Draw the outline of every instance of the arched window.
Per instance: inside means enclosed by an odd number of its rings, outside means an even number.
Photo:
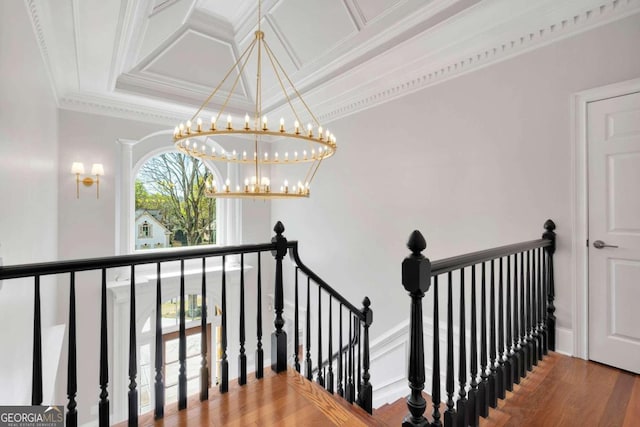
[[[168,151],[149,158],[140,167],[135,177],[135,214],[138,231],[135,241],[135,249],[149,248],[208,245],[217,243],[216,199],[207,197],[205,193],[206,183],[213,177],[213,172],[201,161],[175,151]]]

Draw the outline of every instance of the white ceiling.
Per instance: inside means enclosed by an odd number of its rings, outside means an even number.
[[[327,122],[448,79],[640,11],[640,0],[263,0],[261,25],[266,40],[286,71],[321,121]],[[190,116],[221,80],[253,38],[257,25],[257,0],[25,0],[59,106],[63,108],[145,120],[169,125]],[[240,115],[254,108],[256,65],[250,62],[243,71],[229,104],[229,110]],[[263,72],[263,106],[266,111],[277,111],[285,101],[274,75]],[[216,111],[232,86],[232,79],[211,102],[209,111]]]

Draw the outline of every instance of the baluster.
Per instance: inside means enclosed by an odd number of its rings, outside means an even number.
[[[276,234],[272,239],[272,243],[275,243],[276,248],[272,253],[276,260],[274,302],[275,318],[274,322],[275,330],[272,334],[271,341],[271,356],[272,370],[276,372],[281,372],[287,370],[287,359],[286,352],[287,340],[286,333],[283,328],[285,322],[282,315],[284,302],[283,283],[282,260],[287,252],[287,240],[282,234],[285,229],[282,223],[278,221],[273,229]]]
[[[499,270],[498,293],[498,361],[496,394],[499,399],[504,399],[506,394],[506,373],[504,357],[505,356],[504,341],[504,296],[503,273],[503,258],[499,258]]]
[[[447,360],[446,375],[447,409],[444,415],[445,427],[453,426],[456,425],[456,412],[454,408],[454,372],[453,321],[453,301],[452,278],[452,273],[448,271],[448,293],[447,316]]]
[[[438,275],[433,278],[434,295],[433,316],[433,355],[432,378],[432,404],[433,408],[432,415],[433,421],[431,426],[441,426],[441,416],[439,408],[441,403],[440,376],[439,324],[439,311],[438,288]]]
[[[487,355],[486,312],[486,263],[483,261],[481,268],[481,336],[481,352],[480,356],[481,360],[481,370],[480,368],[481,381],[478,388],[479,406],[479,413],[481,417],[487,417],[489,404],[488,393]]]
[[[512,344],[513,364],[513,378],[514,384],[520,384],[521,372],[523,364],[519,344],[519,333],[520,329],[519,325],[518,294],[518,254],[514,254],[514,263],[513,286],[513,340]]]
[[[538,347],[538,357],[541,361],[544,355],[545,338],[543,329],[542,324],[542,300],[543,302],[542,285],[543,280],[542,277],[542,265],[543,261],[542,256],[542,248],[538,248],[537,253],[538,278],[536,283],[537,285],[537,298],[536,302],[537,318],[537,325]]]
[[[101,310],[100,333],[100,361],[99,380],[100,384],[99,417],[99,427],[108,427],[110,422],[108,392],[108,348],[107,325],[107,303],[106,270],[102,268],[101,293]]]
[[[555,327],[556,321],[554,301],[555,293],[553,257],[555,250],[556,235],[554,231],[556,227],[555,223],[550,219],[545,222],[544,227],[547,230],[543,234],[543,238],[551,240],[552,244],[544,248],[548,258],[547,285],[547,314],[546,318],[547,330],[548,349],[555,352]]]
[[[525,298],[526,300],[525,304],[526,322],[525,339],[527,354],[527,371],[532,371],[534,364],[534,349],[531,331],[532,324],[531,313],[531,307],[532,303],[531,296],[531,276],[532,272],[530,251],[527,251],[526,268],[526,294]]]
[[[316,379],[317,383],[324,387],[324,381],[322,369],[323,362],[322,355],[322,309],[321,288],[322,287],[318,286],[318,370]]]
[[[67,406],[66,423],[66,427],[77,426],[77,403],[75,399],[77,391],[77,374],[76,351],[76,309],[75,286],[75,272],[70,272],[70,279],[69,312],[68,357],[67,388],[67,393],[69,401]]]
[[[208,309],[207,302],[206,263],[206,258],[202,258],[202,275],[201,298],[201,358],[200,381],[200,401],[208,400],[209,396],[209,378],[208,355],[207,324],[207,313]]]
[[[156,298],[155,329],[155,379],[154,383],[155,389],[155,403],[154,418],[157,419],[163,418],[164,414],[165,392],[165,388],[163,378],[164,365],[163,356],[162,317],[162,303],[161,280],[161,263],[156,263]]]
[[[130,293],[130,327],[129,358],[129,362],[128,371],[129,375],[128,408],[128,426],[138,426],[138,392],[136,387],[137,365],[137,353],[136,330],[136,304],[135,281],[135,266],[131,264]]]
[[[525,311],[525,276],[524,251],[520,255],[520,325],[518,350],[521,356],[520,377],[525,378],[528,364],[528,352],[526,349],[525,332],[526,328]]]
[[[478,385],[477,376],[478,372],[477,343],[477,323],[476,300],[476,265],[471,265],[471,322],[470,355],[470,367],[471,379],[470,383],[471,389],[469,390],[468,403],[469,425],[477,427],[479,423],[479,412]],[[436,318],[434,313],[434,322]]]
[[[352,329],[352,316],[349,310],[349,326],[348,365],[348,372],[346,392],[346,399],[349,403],[353,403],[355,399],[355,391],[353,379],[353,368],[354,364],[353,355],[353,337],[354,337]]]
[[[362,311],[363,315],[363,358],[362,362],[363,366],[362,382],[361,391],[360,406],[371,415],[372,413],[372,386],[370,382],[370,375],[369,371],[370,367],[369,329],[373,319],[373,314],[370,308],[370,301],[368,297],[365,297],[363,301],[363,307]]]
[[[506,320],[505,324],[506,328],[506,336],[505,351],[504,355],[505,359],[505,385],[507,391],[513,391],[514,375],[514,368],[513,361],[514,355],[512,345],[512,326],[511,303],[512,305],[511,296],[511,256],[507,256],[506,283]]]
[[[299,338],[299,276],[299,267],[295,267],[295,296],[294,327],[295,334],[294,339],[294,367],[297,372],[300,373],[299,352],[299,345],[300,347]]]
[[[306,318],[306,357],[305,361],[306,373],[306,378],[311,381],[313,377],[312,371],[311,348],[311,326],[310,305],[310,301],[311,297],[310,292],[310,279],[311,278],[307,277],[307,295]]]
[[[240,346],[238,360],[238,384],[242,386],[246,384],[247,380],[247,360],[245,352],[246,331],[245,330],[245,292],[244,269],[244,253],[241,253],[241,260],[240,283],[240,306],[239,329]]]
[[[469,420],[467,410],[466,385],[466,350],[465,301],[465,285],[464,268],[460,268],[460,310],[459,329],[459,388],[457,404],[457,424],[461,427],[465,427],[469,424]]]
[[[540,279],[539,272],[539,252],[536,248],[533,252],[533,277],[534,279],[532,285],[532,315],[533,323],[532,327],[535,349],[534,360],[536,364],[538,360],[542,359],[541,353],[542,349],[540,333],[538,326],[538,301],[540,296],[538,292],[538,284]]]
[[[180,302],[179,325],[179,364],[178,387],[178,407],[180,411],[187,407],[187,385],[186,362],[186,312],[185,308],[186,304],[184,270],[184,258],[180,262]]]
[[[329,328],[328,353],[329,357],[328,362],[328,373],[325,377],[326,383],[326,388],[330,393],[334,394],[334,382],[333,367],[333,363],[332,326],[332,316],[333,318],[332,309],[332,297],[333,296],[329,295]]]
[[[343,307],[341,302],[339,309],[339,347],[337,363],[337,394],[342,397],[344,397],[343,380],[343,371],[342,373],[343,365],[342,361],[343,355],[343,328],[342,311]]]
[[[531,278],[530,291],[531,295],[529,305],[530,316],[529,339],[532,353],[531,358],[533,366],[537,366],[537,362],[538,360],[537,356],[538,352],[537,344],[536,331],[536,320],[535,309],[536,305],[535,294],[535,274],[536,270],[535,257],[535,250],[531,251]]]
[[[497,408],[497,384],[496,353],[496,318],[495,295],[495,264],[494,260],[491,260],[490,283],[490,312],[489,317],[490,339],[490,343],[489,347],[490,351],[490,362],[489,366],[490,370],[487,395],[488,397],[489,406],[493,408]]]
[[[222,272],[221,295],[221,312],[221,344],[220,342],[222,352],[220,364],[220,380],[219,389],[220,393],[224,393],[228,392],[229,373],[228,370],[227,341],[227,317],[226,294],[226,256],[222,255]]]
[[[361,391],[361,325],[357,318],[354,317],[354,327],[357,331],[356,335],[357,335],[358,352],[357,357],[357,370],[356,368],[357,376],[357,381],[356,381],[358,401],[359,402],[360,395]]]
[[[546,254],[543,249],[541,253],[542,261],[541,287],[540,310],[540,322],[543,340],[543,355],[548,355],[548,333],[546,323],[546,316],[545,318],[546,308],[547,295],[546,288],[546,276],[548,268],[547,263],[548,262]]]
[[[42,345],[41,314],[40,276],[36,275],[34,278],[34,326],[33,345],[32,368],[32,405],[41,405],[43,397],[42,374]]]
[[[264,353],[262,341],[262,295],[261,272],[261,253],[257,251],[257,261],[258,265],[257,278],[257,315],[256,319],[257,337],[257,342],[255,360],[255,374],[257,379],[263,378],[264,372]],[[296,348],[298,339],[297,328],[297,282],[296,285],[296,319],[295,326]],[[298,365],[298,373],[299,371],[299,363]]]

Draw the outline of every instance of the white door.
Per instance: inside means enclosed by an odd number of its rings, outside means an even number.
[[[589,103],[587,109],[589,228],[589,359],[640,374],[640,92]]]

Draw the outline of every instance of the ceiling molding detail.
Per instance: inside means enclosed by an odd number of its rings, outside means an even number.
[[[289,39],[305,35],[291,34],[291,28],[278,28],[272,13],[276,9],[298,0],[265,0],[264,23],[274,29],[272,36],[292,58],[290,76],[320,121],[326,123],[398,98],[640,12],[640,0],[496,0],[487,2],[476,0],[405,0],[389,1],[389,7],[370,6],[368,20],[361,8],[366,0],[340,0],[358,31],[305,63],[294,54]],[[78,90],[77,81],[87,81],[91,76],[77,74],[88,69],[86,55],[69,58],[69,47],[63,43],[74,30],[74,20],[83,22],[84,16],[68,17],[68,5],[78,0],[60,0],[61,7],[53,8],[37,0],[24,0],[59,108],[171,125],[190,116],[203,88],[193,82],[145,73],[143,64],[148,64],[184,32],[194,30],[229,43],[235,58],[253,30],[254,20],[239,10],[255,12],[255,0],[238,0],[235,6],[216,6],[218,0],[181,0],[190,2],[188,16],[176,15],[177,27],[169,37],[156,43],[146,58],[139,57],[151,11],[155,5],[162,7],[161,13],[169,13],[181,2],[145,0],[116,2],[109,11],[119,20],[104,24],[108,30],[116,29],[114,39],[101,38],[99,29],[92,33],[81,33],[76,37],[91,37],[96,52],[104,52],[112,58],[108,77],[98,83],[104,90]],[[287,102],[265,92],[266,113],[278,115]],[[81,0],[88,3],[79,13],[91,13],[91,3],[103,0]],[[236,110],[245,109],[246,100],[234,99]],[[247,90],[251,87],[243,76]],[[309,40],[309,49],[315,41]]]
[[[55,79],[52,73],[52,65],[49,56],[49,52],[41,22],[35,2],[35,0],[25,0],[25,4],[27,8],[42,58],[45,65],[45,70],[49,80],[54,100],[57,106],[60,107],[59,96]]]

